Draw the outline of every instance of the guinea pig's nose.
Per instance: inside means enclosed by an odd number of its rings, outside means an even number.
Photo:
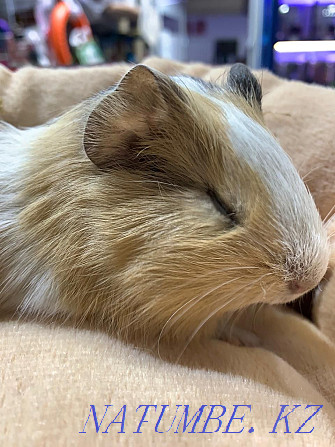
[[[315,284],[311,284],[311,282],[295,280],[293,280],[288,283],[288,287],[291,293],[297,295],[302,295],[307,292],[315,286]]]

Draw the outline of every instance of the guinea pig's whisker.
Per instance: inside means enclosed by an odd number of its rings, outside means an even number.
[[[180,354],[179,355],[175,363],[179,363],[179,361],[189,345],[196,335],[201,329],[208,321],[209,319],[222,310],[228,305],[236,299],[240,297],[245,291],[246,287],[249,287],[255,284],[259,281],[261,281],[264,277],[269,276],[274,274],[272,272],[262,275],[261,277],[245,286],[235,291],[233,296],[232,298],[216,308],[198,325],[189,338]],[[237,295],[235,295],[235,293],[241,291],[241,293]]]
[[[201,278],[208,278],[208,274],[207,270],[203,275],[198,274],[195,278],[193,277],[185,282],[185,275],[180,275],[182,276],[177,275],[177,271],[170,272],[170,273],[169,278],[173,279],[176,283],[177,280],[179,282],[175,285],[168,288],[171,290],[181,290],[186,287],[184,286],[193,285],[195,280],[199,280]],[[223,269],[212,270],[210,275],[218,274],[220,276],[226,272],[230,271],[249,270],[259,269],[262,267],[250,266],[237,266],[235,267],[231,267]],[[201,267],[204,267],[206,261],[201,261]],[[211,263],[207,265],[211,268]],[[214,260],[214,258],[211,259]]]
[[[164,325],[160,332],[159,338],[157,343],[158,345],[158,352],[160,342],[163,335],[166,327],[173,317],[185,307],[189,305],[189,308],[180,314],[171,325],[171,327],[192,307],[197,304],[200,300],[213,291],[211,290],[205,294],[197,295],[181,306],[171,315]],[[124,299],[113,303],[113,306],[108,305],[108,310],[114,309],[116,315],[118,310],[124,313],[127,306],[128,300]],[[135,316],[129,322],[128,324],[122,327],[122,331],[124,331],[139,321],[139,313],[137,309],[131,312],[127,312],[127,317]],[[235,267],[232,267],[225,269],[216,270],[214,273],[222,274],[228,271],[233,271],[247,269],[258,269],[261,267],[251,266],[239,266]],[[186,282],[183,280],[185,276],[180,276],[180,281],[182,282],[169,290],[181,290],[185,288],[188,284],[191,285],[194,283],[194,278]],[[233,280],[227,281],[215,287],[213,290],[214,291],[222,287],[231,282],[238,280],[240,278],[234,278]],[[209,273],[199,276],[202,277],[207,277]],[[176,280],[176,276],[174,274],[172,279]],[[150,309],[146,308],[146,312],[148,313]],[[143,309],[143,316],[145,312]],[[198,275],[196,279],[199,279]]]
[[[237,281],[240,278],[234,278],[233,280],[227,281],[217,286],[212,290],[204,294],[193,297],[188,302],[184,304],[171,315],[164,325],[160,333],[158,341],[158,348],[166,327],[176,314],[181,311],[184,307],[189,306],[185,311],[180,313],[180,314],[171,325],[171,328],[186,312],[209,294],[231,282]],[[124,299],[111,302],[107,307],[103,306],[107,315],[113,310],[113,314],[117,315],[121,311],[125,314],[127,307],[130,307],[128,303],[129,299]],[[121,328],[121,331],[125,331],[139,321],[139,313],[137,309],[131,312],[128,310],[127,315],[129,319],[133,315],[133,318],[129,320],[129,323]],[[253,266],[238,266],[236,267],[231,267],[224,269],[219,269],[215,272],[221,275],[227,271],[252,270],[258,269],[261,267]],[[194,278],[193,278],[187,282],[183,281],[183,276],[180,277],[181,283],[169,290],[182,290],[185,286],[185,285],[194,283]],[[103,304],[103,302],[110,301],[110,297],[104,299],[100,299],[100,303]],[[102,316],[100,320],[104,321],[104,316]],[[149,308],[145,310],[149,313]],[[110,327],[114,323],[110,322]],[[175,274],[172,278],[176,279]],[[201,276],[205,277],[209,274]],[[102,287],[101,290],[105,290]],[[197,279],[199,279],[198,275]],[[143,314],[144,316],[144,309]]]
[[[241,279],[241,277],[237,277],[232,279],[231,279],[222,283],[215,287],[211,289],[205,293],[199,296],[193,297],[191,301],[196,300],[198,300],[194,302],[191,307],[192,307],[196,304],[203,298],[204,298],[215,291],[216,291],[229,284],[236,281]],[[220,276],[227,271],[222,271],[220,272]],[[179,288],[183,289],[183,287],[176,287],[176,289],[180,289]],[[233,271],[235,270],[235,269],[230,269]],[[236,269],[238,272],[239,270],[240,269]],[[185,305],[184,303],[183,308]],[[180,314],[181,317],[184,313],[181,316]]]
[[[252,329],[255,330],[256,318],[258,314],[260,314],[261,309],[267,304],[266,301],[266,295],[268,295],[272,288],[273,288],[274,284],[271,284],[268,288],[268,290],[266,291],[264,290],[265,294],[264,292],[263,298],[261,303],[259,303],[255,306],[255,310],[252,323]]]
[[[269,272],[265,274],[264,274],[259,278],[254,281],[243,286],[233,292],[234,294],[242,290],[242,292],[248,292],[251,287],[258,281],[263,281],[261,280],[265,277],[273,276],[274,274],[274,272]],[[222,299],[221,297],[218,297],[217,301],[213,303],[215,306],[216,302],[219,304],[221,304],[220,303]],[[239,294],[238,297],[242,295],[240,294]],[[263,295],[264,297],[264,294]]]
[[[326,225],[333,221],[329,220],[327,223],[328,216],[329,217],[334,210],[335,208],[335,203],[331,208],[330,210],[322,221],[322,222],[326,224]]]
[[[236,267],[232,267],[223,269],[219,269],[211,272],[212,274],[217,273],[221,275],[229,271],[238,271],[246,269],[246,270],[253,269],[259,269],[262,267],[250,266],[240,266]],[[207,296],[210,293],[228,284],[233,281],[240,279],[241,278],[235,278],[232,280],[230,280],[217,286],[211,291],[207,292],[203,297]],[[180,285],[175,286],[172,290],[178,289],[176,290],[182,289],[184,288],[186,284],[190,284],[194,283],[194,279],[192,277],[192,279],[188,281],[188,283],[184,282]],[[183,307],[187,304],[194,299],[198,298],[197,297],[193,297],[189,302],[184,304],[182,307]],[[204,274],[206,275],[200,276],[201,277],[207,277],[208,273]],[[184,277],[179,278],[182,280],[183,278]],[[196,278],[199,279],[199,276]]]
[[[230,327],[229,334],[229,338],[231,338],[233,328],[236,322],[245,309],[242,308],[234,312],[227,318],[226,318],[224,323],[222,327],[222,331],[221,332],[225,331],[225,330],[229,325]]]
[[[159,348],[161,339],[163,335],[164,331],[168,324],[174,317],[177,313],[178,313],[184,308],[189,305],[189,307],[187,308],[177,316],[172,323],[170,328],[179,321],[179,319],[195,305],[201,301],[204,298],[210,294],[218,290],[226,285],[236,281],[240,278],[235,278],[233,279],[222,283],[208,291],[206,293],[199,296],[196,296],[192,298],[181,306],[171,315],[162,328],[159,335],[157,343],[158,347],[158,355],[160,355],[159,352]]]
[[[261,302],[263,303],[256,304],[254,307],[254,310],[252,320],[251,326],[253,331],[255,331],[256,325],[256,318],[263,306],[264,306],[265,302]]]
[[[246,308],[243,308],[237,310],[237,311],[232,314],[232,315],[228,320],[226,326],[229,324],[230,324],[229,338],[233,337],[232,336],[232,332],[236,323],[237,323],[243,313],[251,311],[250,310],[250,308],[253,310],[255,306],[250,306]]]
[[[313,172],[317,170],[322,168],[323,166],[324,165],[320,165],[313,167],[313,168],[301,177],[304,182],[306,178]],[[300,175],[300,172],[299,173]]]

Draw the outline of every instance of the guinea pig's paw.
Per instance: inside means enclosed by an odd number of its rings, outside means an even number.
[[[240,327],[237,325],[233,325],[231,326],[227,326],[222,329],[219,333],[219,339],[227,342],[236,346],[253,347],[261,347],[261,341],[259,337],[254,333],[250,331]]]

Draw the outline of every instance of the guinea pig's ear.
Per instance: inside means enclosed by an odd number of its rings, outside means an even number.
[[[89,115],[85,126],[83,144],[86,154],[95,165],[101,168],[117,167],[134,164],[138,154],[134,148],[140,147],[140,141],[149,137],[152,132],[159,131],[167,118],[170,108],[176,101],[181,100],[182,93],[177,85],[167,76],[143,65],[137,65],[128,71],[113,90],[103,95],[101,99],[95,106]]]
[[[262,92],[261,86],[259,82],[256,78],[251,72],[245,64],[239,63],[235,63],[231,68],[228,75],[227,80],[227,86],[229,90],[240,95],[244,97],[251,106],[256,106],[261,108]]]

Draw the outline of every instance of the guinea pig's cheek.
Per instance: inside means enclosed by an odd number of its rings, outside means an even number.
[[[113,260],[113,268],[118,271],[123,269],[136,260],[144,246],[144,236],[139,235],[135,235],[127,236],[121,235],[118,239],[113,242],[113,253],[108,257]]]

